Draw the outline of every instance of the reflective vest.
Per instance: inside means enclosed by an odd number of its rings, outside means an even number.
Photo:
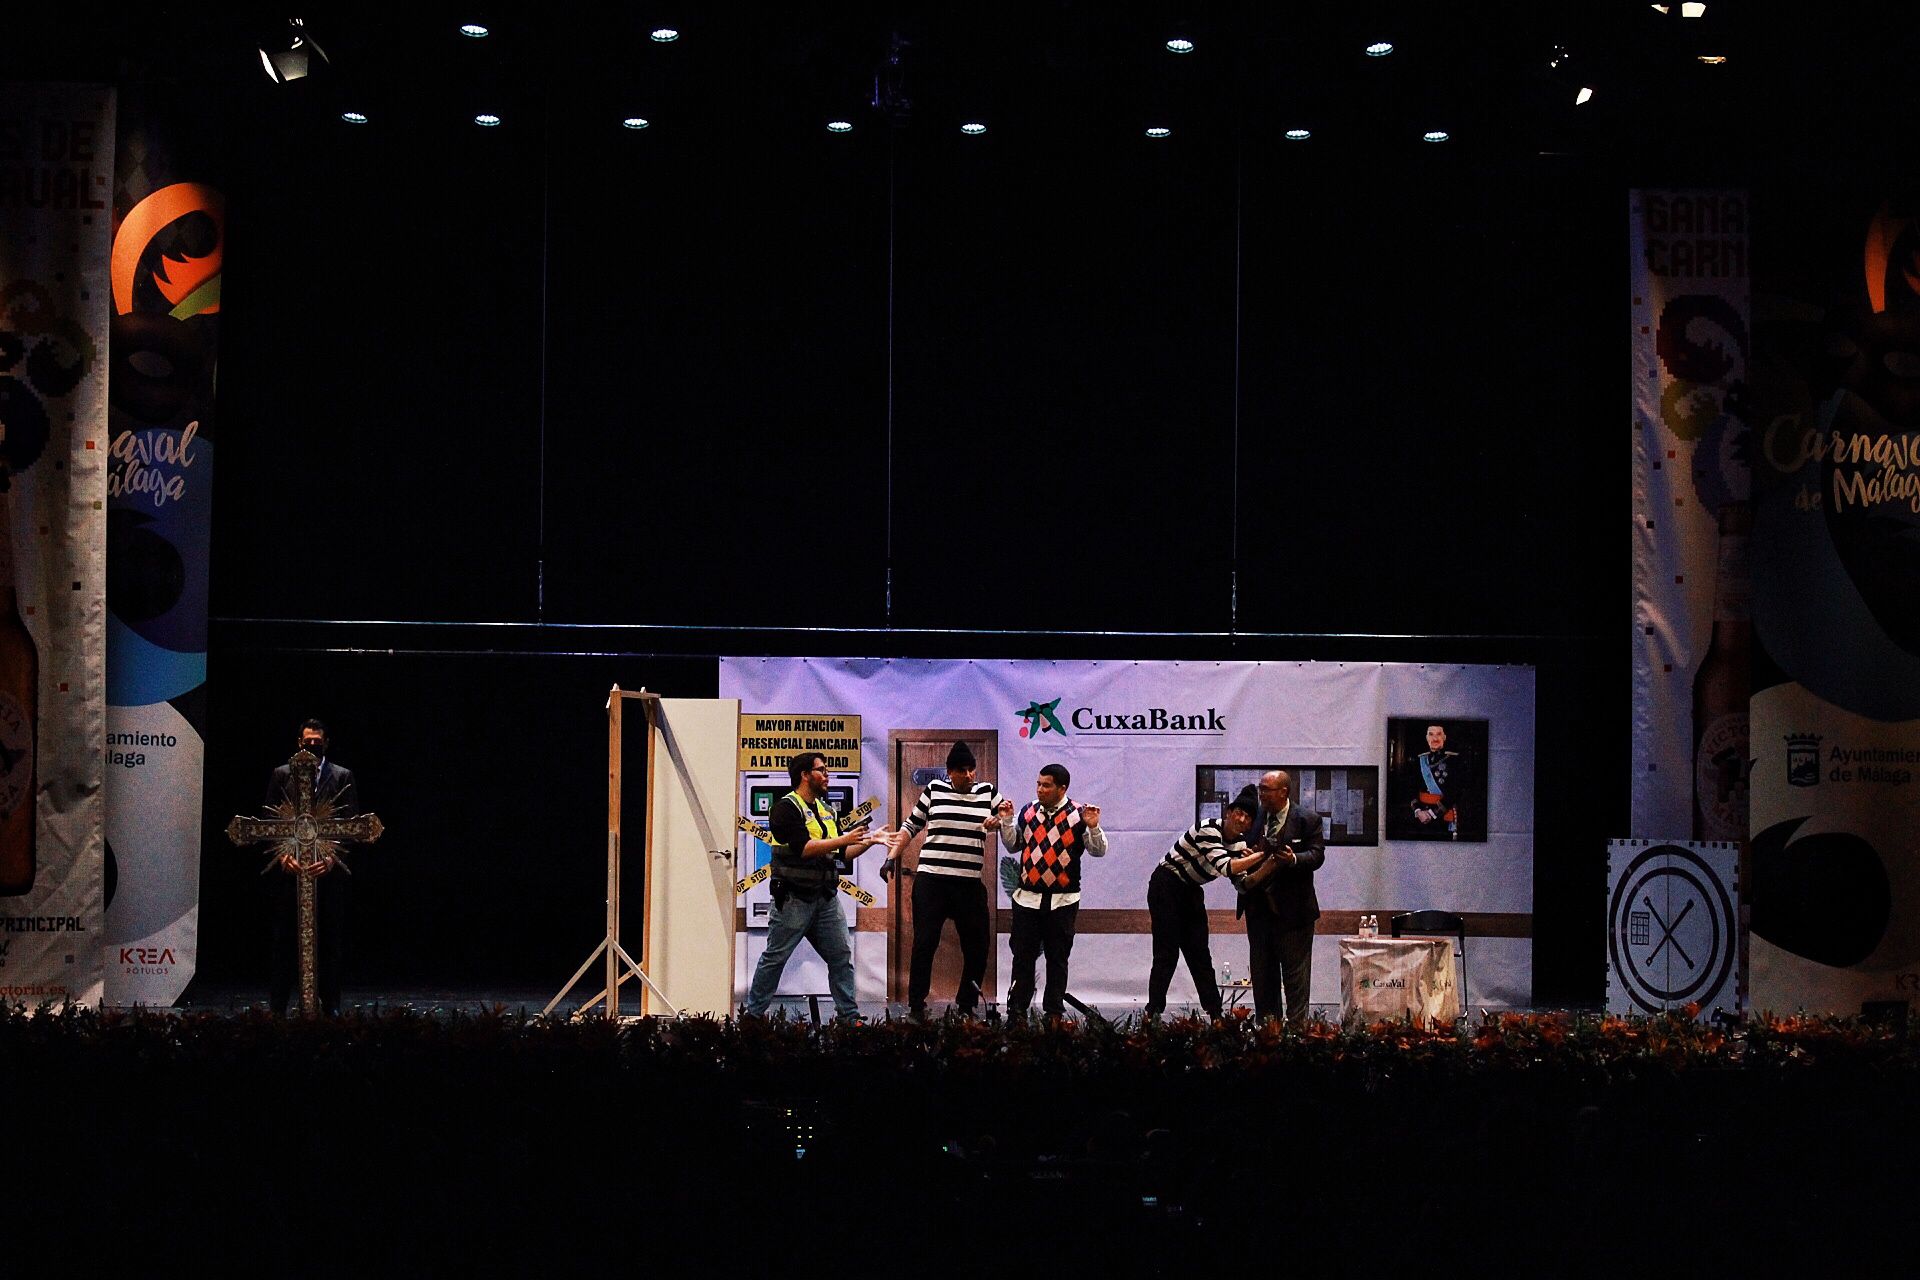
[[[1019,888],[1045,895],[1078,892],[1080,888],[1080,869],[1088,842],[1088,830],[1080,805],[1063,802],[1049,821],[1036,803],[1029,803],[1018,816],[1021,844]]]
[[[834,857],[802,858],[802,848],[777,844],[773,846],[771,862],[773,878],[792,886],[808,889],[832,888],[837,883],[839,875]],[[793,790],[782,797],[780,803],[793,803],[804,816],[809,840],[837,838],[840,834],[832,808],[822,800],[816,800],[811,807]]]

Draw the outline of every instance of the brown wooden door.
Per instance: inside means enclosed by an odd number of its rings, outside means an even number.
[[[945,760],[954,742],[965,741],[976,756],[976,780],[998,782],[996,729],[919,729],[889,731],[889,756],[892,785],[890,825],[897,827],[909,816],[927,780],[945,776]],[[889,933],[888,1000],[903,1003],[907,997],[910,961],[914,939],[911,905],[913,877],[901,876],[890,887],[888,906]],[[952,1002],[962,973],[962,956],[954,928],[945,927],[934,962],[929,1007],[943,1007]],[[983,988],[987,1000],[995,999],[997,959],[998,833],[990,833],[982,870],[987,895],[989,923],[987,965]],[[916,868],[924,833],[902,852],[903,866]]]

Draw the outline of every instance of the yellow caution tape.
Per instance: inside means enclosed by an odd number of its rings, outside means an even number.
[[[855,900],[861,907],[872,907],[877,900],[872,893],[861,888],[851,879],[843,877],[838,880],[838,889]],[[747,817],[741,816],[736,819],[737,828],[771,847],[774,843],[771,833]],[[772,868],[769,863],[735,883],[736,896],[742,895],[768,877]],[[856,808],[848,819],[849,825],[871,813],[876,803],[870,799]]]

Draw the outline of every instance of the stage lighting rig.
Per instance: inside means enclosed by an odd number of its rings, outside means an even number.
[[[912,42],[898,31],[891,34],[888,53],[874,74],[872,100],[870,105],[896,127],[904,127],[910,120],[914,101],[905,93],[905,50],[912,47]]]
[[[262,35],[257,46],[264,70],[273,83],[282,84],[306,78],[329,65],[327,56],[308,31],[303,20],[296,18],[273,24]]]

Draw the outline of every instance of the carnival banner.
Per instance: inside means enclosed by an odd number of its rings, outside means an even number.
[[[86,86],[0,86],[0,786],[0,1000],[30,1005],[63,1000],[97,1004],[102,994],[104,630],[109,218],[109,181],[114,169],[114,96],[110,89]]]
[[[209,537],[215,448],[212,412],[225,231],[224,201],[197,153],[181,150],[179,140],[204,138],[206,122],[165,100],[142,95],[123,98],[114,201],[111,434],[107,535],[109,555],[106,838],[110,866],[106,998],[112,1004],[171,1004],[195,970],[199,892]]]
[[[1227,800],[1266,769],[1287,768],[1294,777],[1294,803],[1320,816],[1328,857],[1315,882],[1324,915],[1314,949],[1312,1001],[1331,1008],[1339,998],[1338,938],[1344,913],[1434,908],[1473,915],[1471,1005],[1514,1006],[1531,1002],[1535,681],[1531,668],[1402,664],[1007,661],[723,658],[718,692],[741,701],[742,716],[859,717],[859,792],[881,800],[878,821],[896,825],[936,767],[901,767],[909,745],[960,733],[998,776],[981,775],[1017,802],[1030,801],[1042,765],[1066,764],[1074,799],[1100,805],[1111,851],[1086,867],[1080,929],[1072,954],[1071,991],[1085,1002],[1121,1007],[1144,1002],[1152,953],[1144,906],[1148,878],[1178,837],[1200,817],[1218,816]],[[854,939],[861,1000],[885,1000],[889,942],[881,926],[862,923]],[[1245,938],[1230,925],[1236,894],[1224,880],[1207,887],[1207,906],[1228,915],[1212,942],[1216,960],[1245,974]],[[995,999],[1003,995],[1008,975],[1005,892],[997,889],[1000,930]],[[876,852],[854,864],[859,886],[886,900]],[[1173,1000],[1193,999],[1184,971],[1176,975]],[[1446,803],[1432,804],[1433,773],[1445,778]],[[948,744],[941,739],[927,759],[943,759]]]
[[[1756,453],[1753,620],[1760,658],[1753,697],[1751,994],[1755,1008],[1857,1013],[1871,1001],[1912,1002],[1920,988],[1920,593],[1920,207],[1910,195],[1783,191],[1767,219],[1770,271],[1756,297],[1755,421],[1760,430]]]
[[[1740,841],[1747,837],[1751,626],[1748,606],[1752,429],[1747,414],[1750,347],[1747,196],[1739,191],[1644,191],[1630,195],[1633,460],[1633,681],[1630,834],[1647,838]]]

